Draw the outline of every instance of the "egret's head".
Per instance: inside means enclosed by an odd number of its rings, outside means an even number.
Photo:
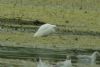
[[[100,52],[96,51],[93,53],[95,53],[99,56],[100,56]]]
[[[71,60],[71,56],[69,55],[66,56],[67,60]]]

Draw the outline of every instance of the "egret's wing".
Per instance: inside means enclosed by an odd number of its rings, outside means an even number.
[[[92,59],[91,56],[87,55],[78,55],[77,58],[78,58],[78,62],[84,64],[91,64]]]

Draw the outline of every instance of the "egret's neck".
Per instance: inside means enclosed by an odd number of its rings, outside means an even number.
[[[94,57],[96,57],[97,53],[98,52],[95,52],[91,55]]]
[[[96,59],[97,52],[95,52],[91,55],[92,61],[93,61],[97,60]]]

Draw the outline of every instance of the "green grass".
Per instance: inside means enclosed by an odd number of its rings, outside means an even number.
[[[33,62],[26,60],[13,59],[8,59],[0,58],[0,67],[6,67],[4,66],[11,67],[29,67],[27,66],[32,67],[36,67],[36,63],[34,62]]]
[[[44,22],[59,25],[64,25],[67,26],[62,28],[66,30],[89,32],[90,31],[96,32],[100,32],[100,1],[98,0],[0,0],[0,18],[16,18],[20,17],[22,19],[28,20],[32,20],[37,19]],[[3,46],[7,46],[24,47],[36,47],[53,48],[62,48],[62,49],[66,48],[71,49],[75,48],[96,49],[100,49],[100,36],[82,35],[71,35],[73,34],[67,35],[67,34],[63,36],[64,35],[51,35],[47,37],[33,37],[34,33],[18,32],[0,32],[0,44]],[[0,57],[0,66],[3,62],[3,65],[6,65],[10,67],[12,66],[10,65],[14,65],[14,67],[32,67],[34,66],[35,67],[33,62],[21,60],[5,59],[1,59]],[[80,65],[80,63],[78,67],[90,67],[92,66]],[[22,27],[33,27],[33,25],[25,25]],[[100,65],[95,65],[91,67],[99,67]],[[20,25],[14,25],[12,26],[19,27],[20,27]],[[6,24],[4,25],[9,27],[11,25]],[[67,24],[66,21],[69,21]],[[29,66],[30,65],[31,65],[33,66]],[[1,66],[3,67],[5,66]]]
[[[33,33],[0,33],[0,41],[2,42],[6,42],[4,43],[8,42],[6,45],[4,44],[1,45],[10,46],[20,46],[35,47],[44,47],[51,48],[49,47],[54,48],[60,48],[58,47],[65,48],[71,48],[69,49],[74,48],[86,48],[90,49],[91,48],[95,49],[99,49],[100,47],[99,48],[100,44],[99,46],[100,42],[100,37],[92,36],[86,35],[88,36],[73,35],[59,36],[55,35],[57,36],[51,36],[53,35],[46,37],[35,37],[37,38],[33,37]],[[16,44],[11,44],[14,42]],[[76,40],[77,37],[78,40]]]
[[[100,7],[100,2],[97,0],[74,0],[76,1],[70,0],[24,0],[21,4],[21,0],[0,0],[0,17],[5,18],[12,18],[21,17],[22,19],[29,20],[37,19],[45,22],[48,23],[61,25],[65,25],[67,30],[88,31],[100,32],[100,14],[99,9],[100,11],[99,5]],[[40,44],[46,46],[44,45],[50,46],[52,47],[56,45],[58,47],[60,46],[65,47],[63,46],[70,47],[74,47],[72,46],[79,48],[77,47],[87,48],[91,48],[96,47],[94,48],[99,48],[100,41],[99,43],[100,37],[94,36],[87,36],[75,35],[57,36],[52,36],[36,38],[33,37],[33,33],[0,33],[0,41],[2,41],[7,42],[5,41],[20,43],[31,43],[30,47],[31,46],[35,44]],[[75,41],[76,36],[77,37],[79,38],[78,41]],[[64,22],[66,21],[70,21],[68,23]],[[27,25],[26,25],[26,27],[31,27]]]
[[[79,9],[81,5],[82,6],[80,3],[81,3],[81,0],[79,1],[80,0],[75,0],[75,2],[74,2],[71,0],[63,0],[63,1],[61,0],[57,1],[59,0],[52,1],[54,0],[37,0],[31,1],[33,0],[27,0],[23,1],[22,5],[20,2],[15,3],[17,2],[10,0],[8,1],[4,0],[6,1],[1,0],[0,5],[0,14],[1,12],[0,16],[3,18],[5,17],[9,18],[20,17],[23,19],[29,20],[38,19],[47,23],[57,24],[61,25],[72,26],[78,29],[77,27],[80,26],[80,29],[82,26],[82,29],[81,30],[85,28],[88,30],[99,31],[99,27],[100,23],[99,24],[100,19],[99,19],[100,17],[99,6],[100,5],[98,1],[97,0],[85,1],[82,2],[83,4],[83,9],[81,10]],[[72,7],[72,2],[75,5],[73,6]],[[69,23],[64,22],[66,21],[69,21]],[[13,5],[16,3],[16,6]],[[92,6],[96,5],[95,6],[95,7]],[[87,13],[84,12],[87,11]]]
[[[95,11],[88,11],[88,13],[86,14],[83,12],[86,10],[75,10],[73,13],[73,11],[61,8],[54,8],[50,7],[52,8],[44,7],[46,8],[42,7],[36,7],[32,8],[28,6],[18,7],[13,8],[11,5],[2,5],[4,6],[0,6],[0,8],[4,8],[1,10],[0,9],[1,17],[13,18],[14,17],[21,17],[22,15],[22,19],[30,20],[34,19],[38,19],[47,23],[49,23],[61,25],[65,25],[69,27],[70,29],[70,25],[72,29],[73,28],[79,29],[79,26],[81,30],[85,28],[86,29],[90,31],[100,31],[99,28],[100,22],[99,24],[100,18],[99,20],[100,16],[99,13],[100,15],[100,13]],[[69,23],[67,23],[64,21],[69,21]]]

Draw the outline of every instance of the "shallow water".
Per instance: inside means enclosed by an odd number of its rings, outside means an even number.
[[[21,60],[7,59],[0,59],[0,67],[37,67],[37,62],[29,61],[31,60]],[[100,64],[91,65],[87,64],[73,63],[72,62],[73,67],[100,67]],[[44,60],[42,61],[47,62],[54,65],[56,64],[56,61],[50,60],[52,61],[48,60]],[[65,59],[64,58],[64,60],[65,60]],[[59,61],[60,61],[60,60],[59,59]]]

